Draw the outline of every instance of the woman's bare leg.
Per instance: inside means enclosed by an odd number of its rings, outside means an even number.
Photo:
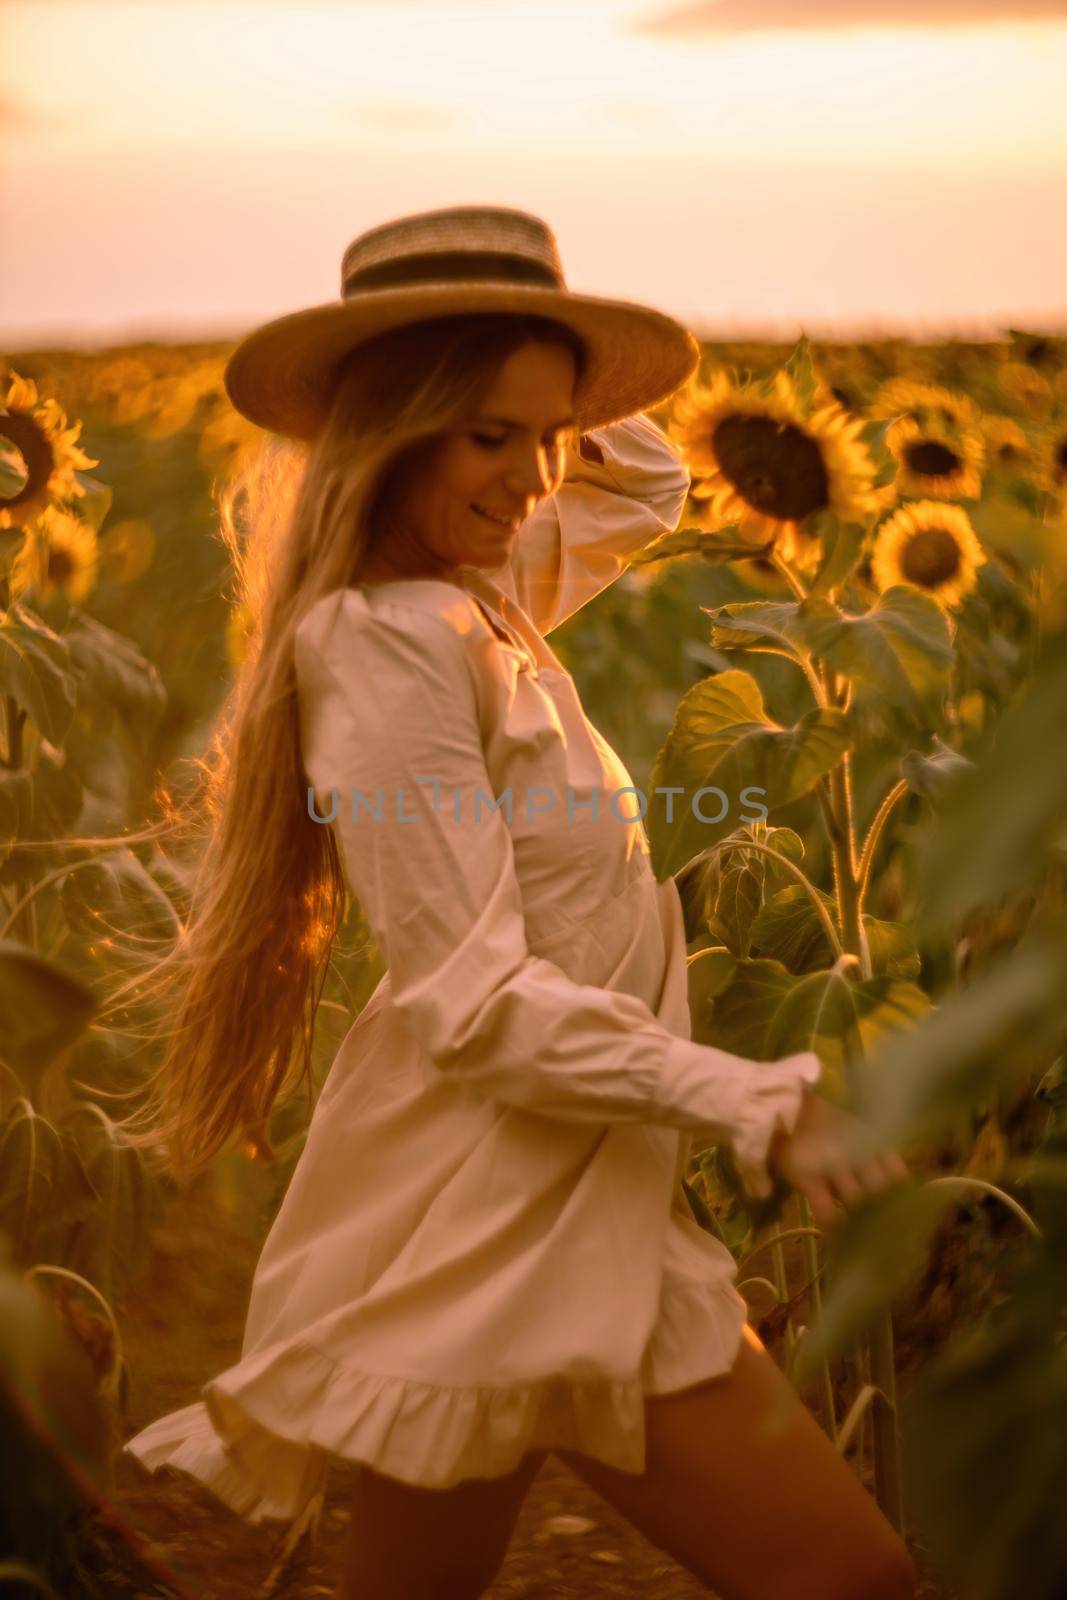
[[[918,1577],[904,1543],[809,1412],[748,1324],[732,1372],[679,1392],[646,1398],[646,1471],[631,1475],[569,1450],[555,1452],[645,1536],[708,1585],[723,1600],[912,1600]],[[783,1426],[774,1434],[764,1427],[781,1396],[788,1403]]]
[[[342,1580],[336,1600],[477,1600],[494,1579],[503,1561],[524,1497],[548,1452],[540,1451],[526,1453],[517,1469],[505,1477],[465,1480],[449,1489],[435,1490],[407,1484],[360,1467],[354,1498]]]

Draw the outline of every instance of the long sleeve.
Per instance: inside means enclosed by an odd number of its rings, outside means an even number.
[[[648,1121],[688,1130],[709,1143],[728,1138],[755,1187],[767,1188],[761,1161],[777,1125],[793,1126],[803,1085],[818,1077],[819,1060],[809,1052],[766,1065],[673,1035],[637,996],[573,982],[559,966],[529,951],[511,835],[495,799],[483,752],[476,668],[462,629],[470,625],[466,599],[448,585],[426,581],[440,592],[440,605],[426,609],[346,590],[317,603],[297,629],[296,656],[303,761],[321,819],[336,809],[335,825],[348,882],[358,898],[390,972],[392,1004],[436,1068],[482,1096],[570,1122]]]
[[[508,565],[493,572],[494,581],[511,593],[543,635],[552,630],[619,577],[632,557],[655,538],[679,525],[691,477],[677,446],[650,418],[640,413],[589,432],[605,457],[602,465],[571,452],[563,484],[536,507],[519,531]]]

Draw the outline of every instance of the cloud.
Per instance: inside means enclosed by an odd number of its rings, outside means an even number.
[[[958,26],[1004,21],[1067,20],[1067,0],[810,0],[802,5],[796,0],[698,0],[632,21],[628,31],[678,37],[778,30],[844,29],[857,27]]]

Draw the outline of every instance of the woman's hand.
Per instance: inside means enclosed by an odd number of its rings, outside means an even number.
[[[793,1134],[780,1131],[772,1142],[768,1155],[768,1168],[772,1175],[780,1175],[808,1200],[815,1223],[826,1228],[837,1222],[835,1199],[849,1205],[872,1193],[911,1176],[909,1168],[895,1149],[888,1148],[859,1162],[844,1159],[843,1152],[859,1128],[866,1125],[818,1093],[805,1092]]]

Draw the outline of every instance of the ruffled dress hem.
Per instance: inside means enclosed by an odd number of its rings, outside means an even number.
[[[628,1379],[551,1375],[526,1385],[499,1387],[447,1387],[384,1374],[359,1373],[298,1338],[258,1352],[203,1386],[201,1399],[150,1424],[122,1447],[152,1473],[166,1466],[194,1476],[235,1512],[252,1523],[297,1518],[324,1484],[330,1464],[365,1464],[384,1475],[429,1488],[447,1488],[465,1479],[504,1476],[531,1450],[575,1450],[629,1473],[645,1470],[645,1395],[672,1392],[731,1370],[748,1308],[731,1282],[713,1279],[677,1288],[666,1295],[638,1376]]]

